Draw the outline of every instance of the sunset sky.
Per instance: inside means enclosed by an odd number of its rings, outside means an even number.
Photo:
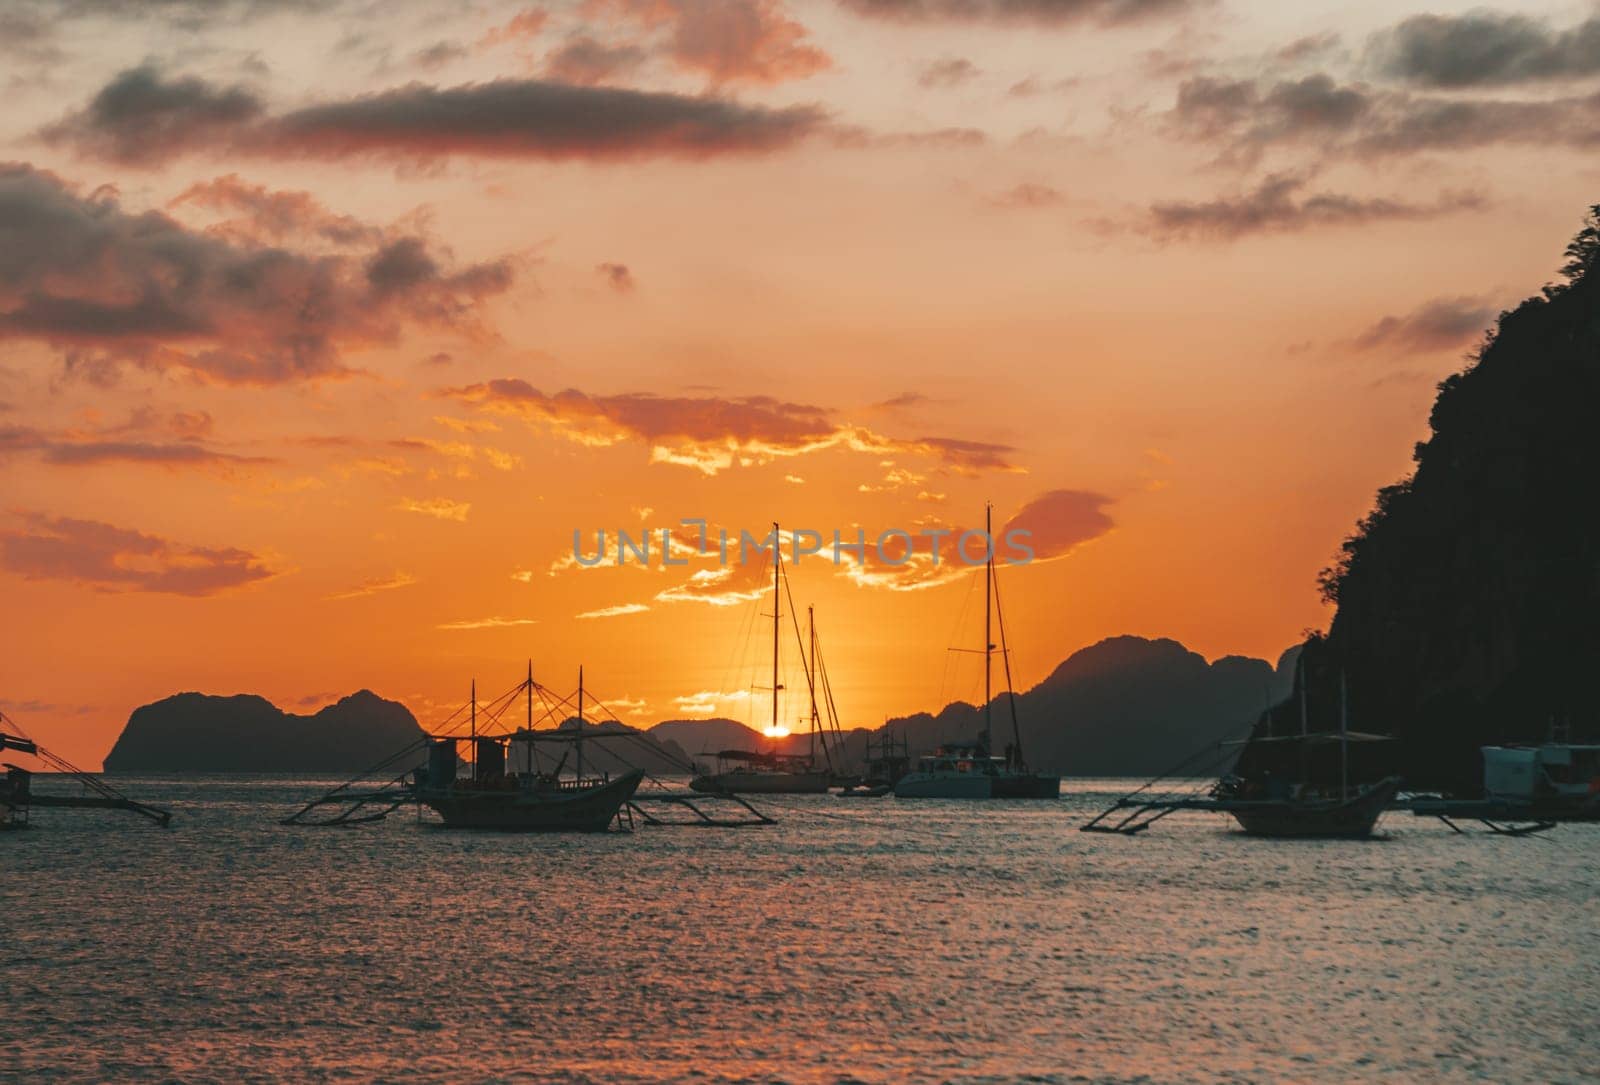
[[[21,0],[0,16],[0,585],[5,603],[0,705],[48,747],[95,767],[134,706],[180,691],[255,692],[302,712],[363,687],[405,702],[427,725],[479,688],[498,693],[524,671],[564,691],[584,663],[590,688],[633,724],[701,714],[763,719],[760,567],[576,568],[571,537],[705,521],[734,530],[974,527],[992,500],[997,524],[1030,525],[1042,561],[1001,571],[1017,685],[1034,684],[1071,652],[1113,633],[1171,636],[1205,655],[1276,655],[1329,617],[1315,581],[1378,488],[1405,473],[1438,379],[1459,366],[1496,313],[1554,277],[1563,245],[1600,194],[1600,16],[1591,6],[1114,0],[591,0],[569,3]],[[857,568],[808,558],[791,571],[797,603],[813,603],[844,723],[865,725],[976,693],[979,670],[947,648],[977,641],[973,579],[947,564]]]

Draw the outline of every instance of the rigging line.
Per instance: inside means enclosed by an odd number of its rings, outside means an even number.
[[[1016,705],[1017,696],[1012,680],[1010,661],[996,568],[991,564],[987,574],[992,580],[991,586],[993,595],[996,618],[999,626],[1001,651],[1008,703],[1013,730],[1013,739],[1015,746],[1015,753],[1018,764],[1025,768],[1026,764],[1024,757]]]

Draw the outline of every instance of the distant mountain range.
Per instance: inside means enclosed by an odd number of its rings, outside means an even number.
[[[406,706],[363,689],[309,716],[285,713],[264,698],[255,695],[213,696],[193,692],[181,693],[136,709],[104,762],[105,771],[116,773],[162,772],[321,773],[356,773],[383,757],[418,740],[423,732]]]
[[[1230,655],[1212,663],[1173,640],[1122,636],[1108,639],[1074,653],[1037,686],[1016,695],[1018,726],[1027,760],[1035,768],[1072,775],[1148,775],[1160,772],[1204,745],[1242,736],[1268,704],[1284,699],[1292,687],[1293,649],[1274,666],[1263,660]],[[182,693],[136,709],[105,761],[106,772],[357,773],[422,737],[422,729],[406,706],[363,690],[307,716],[284,712],[260,696]],[[615,773],[632,764],[654,774],[680,774],[693,759],[709,765],[708,755],[724,749],[805,751],[811,739],[802,733],[775,741],[735,720],[665,720],[644,732],[615,723],[585,725],[599,741],[585,744],[585,767]],[[925,712],[888,721],[893,734],[908,741],[913,756],[946,741],[972,739],[982,727],[981,707],[957,701],[932,714]],[[1000,753],[1012,739],[1010,709],[1003,694],[992,703],[994,748]],[[847,768],[860,763],[870,731],[860,727],[845,733]]]
[[[1174,640],[1119,635],[1075,652],[1038,685],[1017,695],[1016,708],[1024,754],[1033,768],[1077,776],[1154,775],[1204,746],[1247,736],[1256,718],[1271,704],[1284,699],[1292,688],[1296,647],[1289,650],[1274,664],[1250,657],[1228,656],[1211,663]],[[649,729],[650,736],[671,740],[694,756],[722,749],[754,749],[802,752],[810,740],[803,733],[775,741],[731,719],[665,721]],[[924,712],[887,722],[896,739],[905,738],[914,756],[943,742],[972,739],[982,730],[982,707],[955,701],[934,714]],[[994,748],[998,754],[1012,741],[1011,710],[1003,694],[991,703]],[[869,731],[856,728],[845,735],[847,756],[860,761]]]
[[[258,695],[211,696],[192,692],[178,694],[136,709],[103,764],[107,773],[195,773],[356,774],[423,738],[424,732],[405,705],[363,689],[311,715],[288,714]],[[585,770],[614,773],[638,766],[653,774],[683,773],[690,756],[672,740],[660,741],[622,724],[584,724],[584,732],[598,740],[584,745]],[[562,751],[541,749],[553,768]],[[579,726],[575,718],[561,725],[568,730]],[[568,769],[576,765],[575,751],[568,754]]]

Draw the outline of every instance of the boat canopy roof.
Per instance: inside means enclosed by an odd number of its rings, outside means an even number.
[[[6,734],[0,732],[0,751],[10,749],[29,754],[37,754],[37,746],[33,740]]]
[[[1393,741],[1393,736],[1358,731],[1332,732],[1271,736],[1231,741],[1225,745],[1251,746],[1268,743],[1278,744],[1282,743],[1335,744],[1344,741],[1355,743],[1365,743]]]

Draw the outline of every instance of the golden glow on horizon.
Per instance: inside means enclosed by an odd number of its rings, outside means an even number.
[[[907,24],[800,1],[779,7],[806,30],[798,48],[753,65],[669,46],[660,27],[604,22],[591,6],[556,7],[508,37],[519,3],[443,17],[398,6],[352,56],[343,23],[310,15],[261,23],[199,20],[171,74],[222,83],[248,54],[264,118],[421,84],[448,89],[544,77],[568,33],[657,43],[637,68],[607,78],[625,88],[781,110],[818,102],[829,126],[791,143],[719,149],[772,119],[755,113],[704,145],[521,154],[434,131],[402,146],[369,146],[363,131],[290,147],[245,133],[170,146],[36,138],[127,70],[171,51],[156,15],[77,42],[9,92],[5,157],[33,164],[30,194],[104,226],[114,190],[133,246],[150,213],[169,216],[193,274],[165,306],[39,337],[0,331],[0,590],[7,601],[0,706],[72,761],[96,765],[135,706],[182,690],[262,693],[289,711],[309,711],[362,687],[406,703],[427,726],[455,707],[468,680],[585,672],[627,723],[726,715],[770,732],[749,674],[766,587],[755,570],[674,548],[686,565],[582,568],[571,558],[573,531],[673,529],[686,517],[758,535],[773,521],[823,532],[950,529],[1029,514],[1058,550],[1000,575],[1016,685],[1036,684],[1072,651],[1116,633],[1174,638],[1205,655],[1276,655],[1329,617],[1314,582],[1379,488],[1404,474],[1433,393],[1496,309],[1538,289],[1595,193],[1576,150],[1528,141],[1343,159],[1212,106],[1200,128],[1179,130],[1179,90],[1193,78],[1265,81],[1218,101],[1269,101],[1269,83],[1322,74],[1354,86],[1365,41],[1407,12],[1231,3],[1225,28],[1204,12],[1123,25]],[[980,676],[946,649],[972,641],[972,580],[945,567],[838,567],[808,556],[790,567],[796,606],[815,612],[845,727],[973,698]],[[99,264],[71,275],[37,251],[38,280],[0,281],[0,317],[48,289],[66,299],[34,320],[142,296]],[[1172,206],[1228,236],[1161,233],[1155,208]],[[444,37],[464,44],[431,69],[416,57]],[[112,327],[157,327],[153,341],[118,342]],[[267,249],[283,282],[254,279]]]

